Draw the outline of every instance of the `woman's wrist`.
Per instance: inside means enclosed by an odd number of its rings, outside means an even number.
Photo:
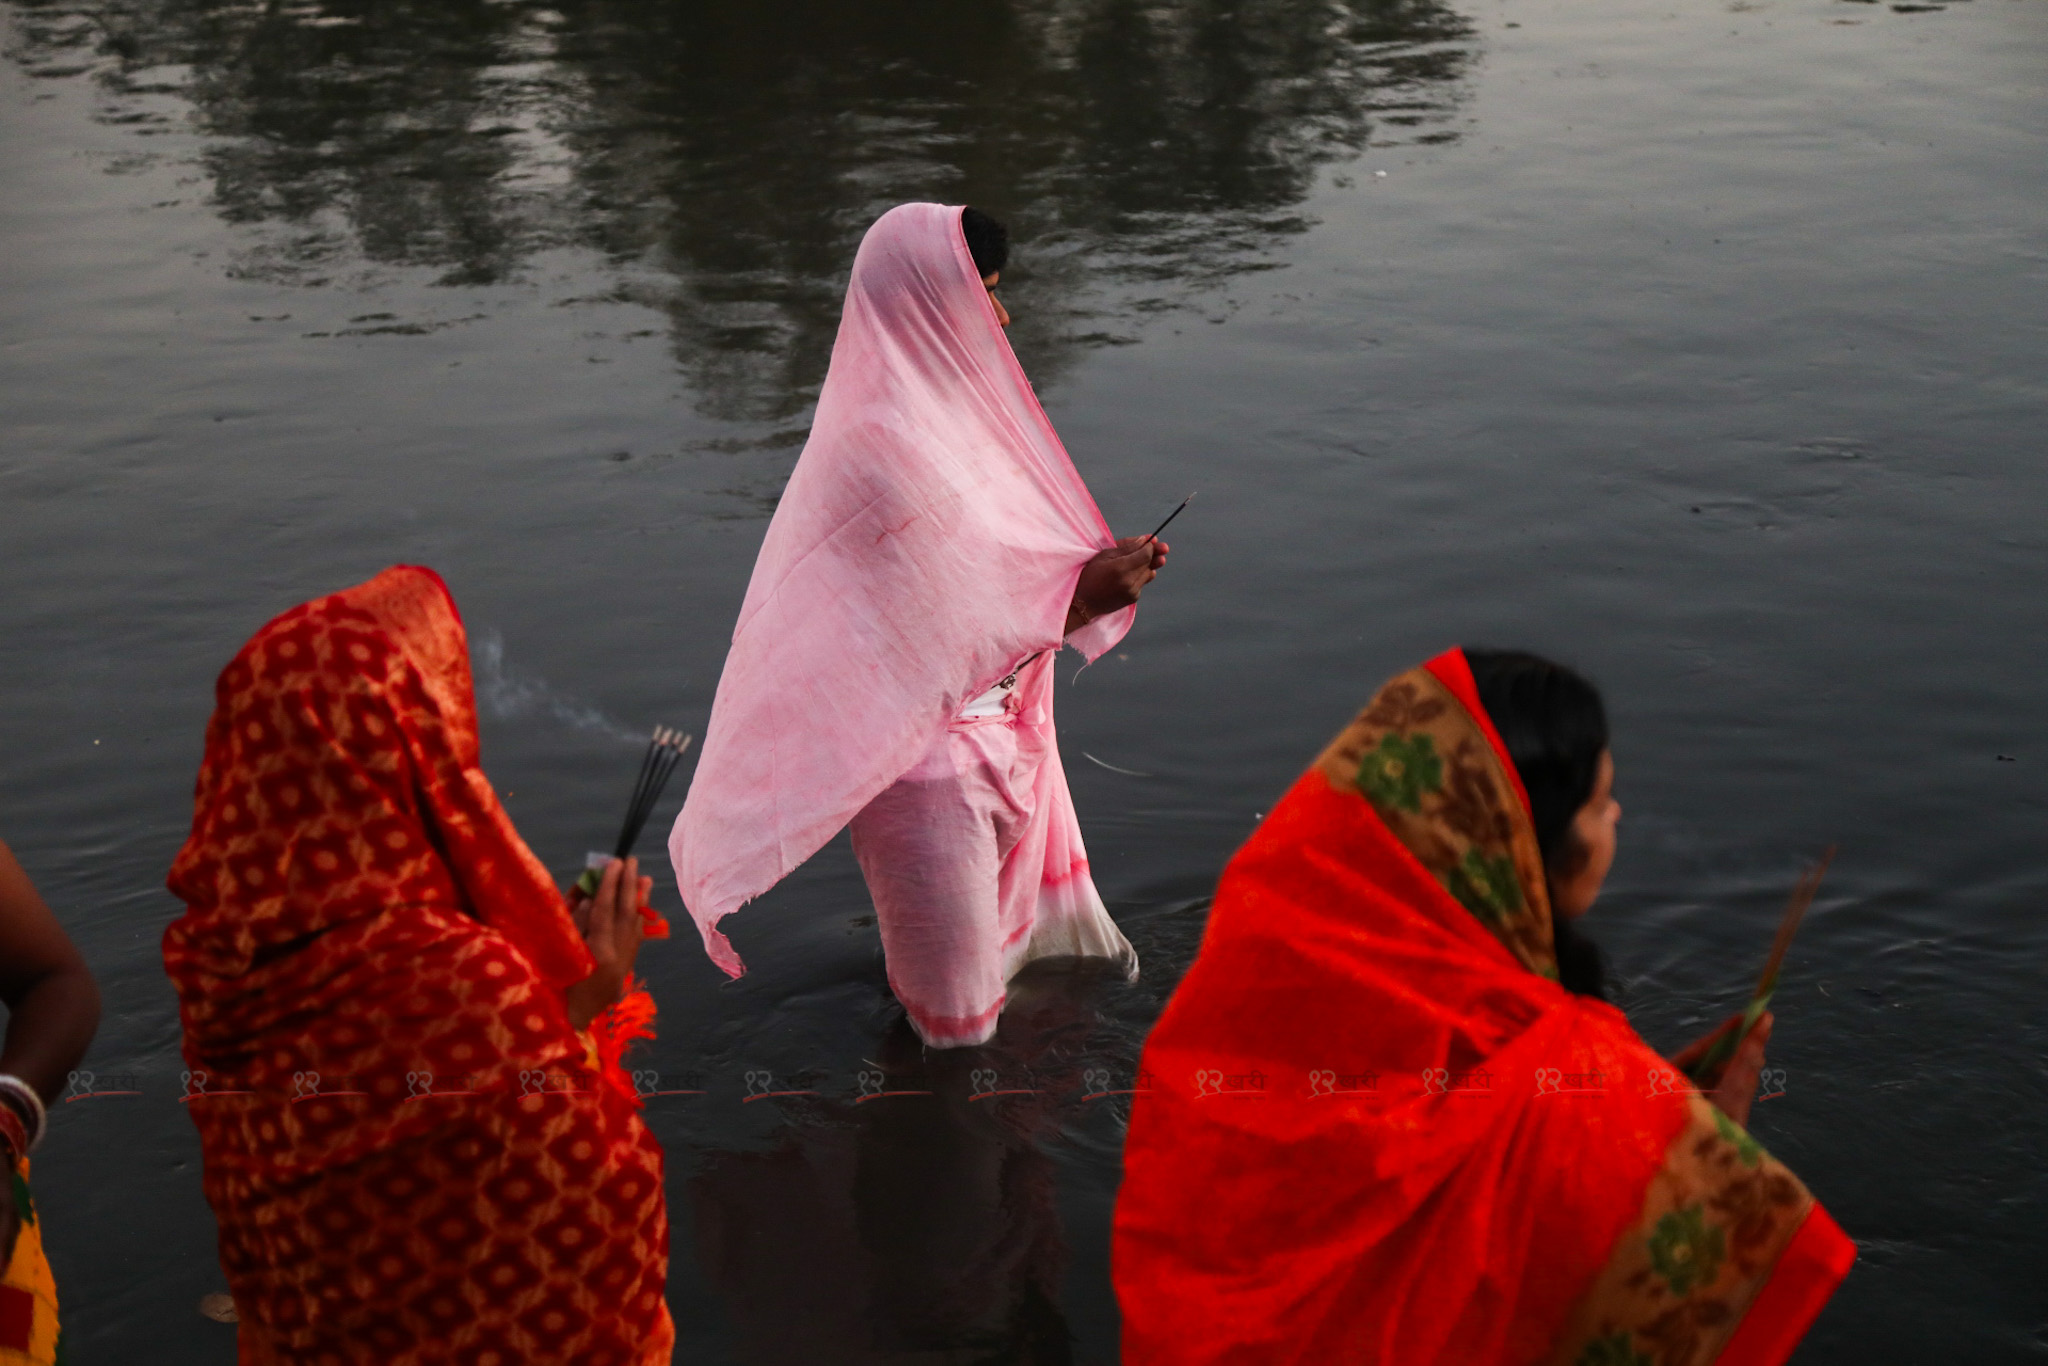
[[[583,980],[564,988],[565,1007],[572,1027],[580,1031],[587,1028],[596,1018],[618,1002],[624,995],[624,974],[615,974],[599,969]]]
[[[27,1127],[19,1115],[11,1105],[0,1104],[0,1164],[11,1170],[29,1152],[30,1144]]]
[[[47,1113],[40,1097],[29,1083],[14,1074],[0,1073],[0,1135],[5,1135],[15,1149],[15,1157],[24,1157],[40,1142],[47,1124]]]

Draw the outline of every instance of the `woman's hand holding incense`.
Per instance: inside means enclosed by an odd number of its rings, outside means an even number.
[[[1064,630],[1069,634],[1091,620],[1135,603],[1166,561],[1169,548],[1165,542],[1150,537],[1127,537],[1092,557],[1083,567]]]
[[[1765,1062],[1765,1049],[1774,1021],[1773,1013],[1765,1011],[1717,1076],[1694,1078],[1712,1104],[1738,1124],[1746,1125]],[[1709,1033],[1672,1057],[1671,1062],[1679,1071],[1689,1073],[1723,1035],[1740,1028],[1743,1016],[1738,1012]]]
[[[564,990],[571,1027],[584,1031],[597,1016],[621,999],[640,945],[644,921],[639,909],[651,893],[653,878],[639,876],[637,858],[613,859],[605,870],[594,899],[573,898],[570,911],[597,965],[589,976]]]

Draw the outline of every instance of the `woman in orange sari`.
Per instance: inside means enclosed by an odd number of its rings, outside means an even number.
[[[1681,1076],[1721,1031],[1666,1062],[1599,995],[1597,956],[1568,927],[1596,896],[1612,856],[1617,807],[1599,695],[1574,674],[1532,657],[1453,650],[1390,682],[1301,778],[1225,870],[1200,954],[1147,1043],[1116,1216],[1114,1272],[1123,1313],[1125,1366],[1351,1362],[1406,1366],[1775,1366],[1786,1358],[1853,1260],[1854,1247],[1804,1186],[1742,1130],[1769,1026],[1762,1021],[1704,1095]]]
[[[202,1138],[205,1183],[238,1316],[242,1363],[510,1366],[655,1366],[669,1362],[674,1334],[664,1301],[667,1243],[661,1156],[618,1061],[629,1038],[648,1033],[652,1003],[627,985],[647,886],[634,861],[614,861],[595,900],[572,908],[516,833],[481,770],[466,635],[444,584],[429,570],[398,566],[361,585],[290,610],[261,629],[222,673],[197,787],[193,830],[168,879],[188,909],[165,933],[165,963],[180,995],[189,1108]]]

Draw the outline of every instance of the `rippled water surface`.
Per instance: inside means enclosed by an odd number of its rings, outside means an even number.
[[[1100,883],[1147,967],[1137,987],[1046,975],[1029,983],[990,1050],[923,1058],[887,998],[870,907],[842,845],[727,925],[754,971],[729,985],[683,937],[644,952],[664,1023],[644,1062],[676,1090],[648,1112],[669,1153],[679,1362],[1111,1363],[1117,1348],[1106,1255],[1122,1102],[1141,1037],[1196,947],[1214,874],[1269,802],[1383,677],[1456,640],[1528,645],[1578,662],[1609,692],[1626,817],[1612,890],[1593,918],[1644,1033],[1673,1047],[1738,1002],[1801,861],[1832,840],[1842,853],[1792,958],[1771,1059],[1787,1080],[1755,1124],[1861,1242],[1864,1257],[1798,1357],[1800,1362],[2036,1361],[2048,1354],[2048,1009],[2043,439],[2048,360],[2048,0],[1873,4],[1842,0],[1329,0],[782,3],[12,1],[0,92],[0,826],[103,977],[110,1010],[88,1065],[143,1092],[64,1105],[37,1175],[78,1363],[230,1361],[233,1332],[194,1310],[221,1282],[179,1087],[175,1004],[156,955],[215,671],[265,617],[400,560],[441,568],[473,626],[489,768],[531,843],[565,873],[613,826],[645,726],[702,727],[753,553],[807,427],[855,242],[877,212],[906,198],[977,202],[1013,224],[1015,343],[1113,524],[1133,532],[1199,488],[1128,643],[1062,688],[1063,741]],[[864,1069],[934,1095],[855,1106]],[[749,1104],[749,1073],[814,1094]]]

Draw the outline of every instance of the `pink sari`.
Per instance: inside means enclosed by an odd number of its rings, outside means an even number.
[[[718,689],[700,766],[669,843],[682,894],[713,960],[735,978],[744,968],[717,922],[777,882],[850,823],[876,905],[893,987],[925,1040],[940,1047],[982,1042],[993,1032],[1009,976],[1031,957],[1079,953],[1136,961],[1094,889],[1052,727],[1052,662],[1082,565],[1113,538],[1008,347],[960,232],[958,207],[909,203],[881,216],[857,254],[834,354],[809,440],[766,532]],[[955,720],[965,705],[1038,651],[1001,717]],[[1134,608],[1096,620],[1066,639],[1092,661],[1124,636]]]

